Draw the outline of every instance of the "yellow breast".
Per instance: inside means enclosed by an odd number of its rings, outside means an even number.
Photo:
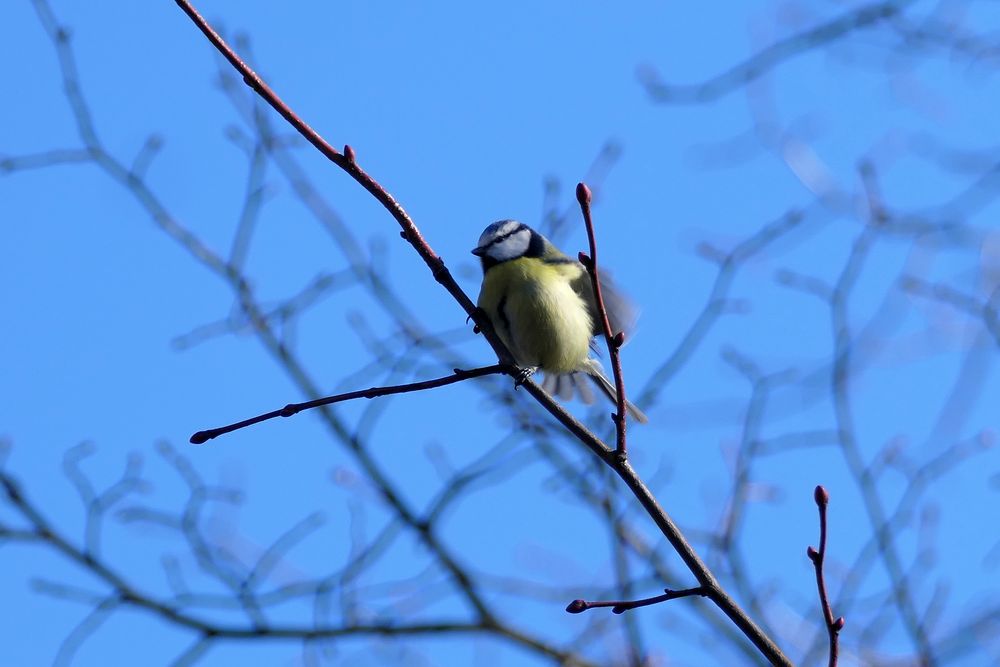
[[[520,366],[540,367],[544,371],[563,373],[579,370],[588,356],[592,327],[591,318],[583,301],[570,283],[583,269],[578,263],[549,264],[538,258],[524,258],[500,263],[490,268],[485,275],[478,305],[487,313],[501,338],[511,351]]]

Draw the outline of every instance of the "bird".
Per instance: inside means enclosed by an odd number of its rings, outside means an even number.
[[[542,235],[524,223],[509,219],[495,222],[486,227],[472,253],[481,259],[483,278],[477,305],[484,313],[522,371],[521,382],[538,369],[546,374],[543,388],[565,400],[572,398],[575,389],[585,403],[593,403],[593,393],[583,378],[589,379],[612,403],[617,401],[615,387],[604,373],[599,361],[590,356],[594,337],[603,332],[590,275],[581,262],[565,255]],[[605,277],[601,276],[601,290],[612,331],[627,331],[635,324],[635,308],[611,284]],[[638,422],[647,423],[648,417],[628,400],[627,410]]]

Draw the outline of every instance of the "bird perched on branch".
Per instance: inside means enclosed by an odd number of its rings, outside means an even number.
[[[542,387],[565,400],[571,398],[575,389],[585,403],[593,402],[593,393],[582,377],[588,377],[612,402],[616,402],[615,387],[605,375],[599,362],[590,356],[593,337],[602,332],[594,291],[589,274],[580,262],[563,254],[543,236],[525,224],[512,220],[504,220],[488,225],[472,253],[480,257],[484,274],[478,303],[526,376],[539,369],[547,373]],[[602,275],[601,290],[612,331],[626,331],[634,324],[635,310]],[[649,420],[634,404],[627,402],[628,412],[641,423]]]

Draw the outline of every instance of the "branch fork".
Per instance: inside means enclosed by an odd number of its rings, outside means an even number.
[[[666,593],[673,597],[703,595],[709,598],[757,648],[768,661],[776,665],[792,665],[773,641],[720,586],[712,573],[630,464],[625,454],[626,401],[619,352],[624,336],[611,330],[601,292],[597,264],[597,251],[590,211],[591,192],[582,182],[577,189],[577,196],[587,225],[590,253],[586,264],[591,278],[614,371],[617,411],[614,418],[618,438],[614,451],[568,413],[534,382],[528,380],[521,385],[573,435],[621,478],[701,585],[698,589]],[[244,81],[319,151],[367,190],[393,217],[401,228],[403,237],[418,253],[438,281],[474,321],[498,356],[499,364],[428,381],[436,387],[468,379],[472,374],[511,373],[513,358],[488,321],[458,284],[407,213],[385,188],[358,166],[354,151],[347,146],[341,154],[291,110],[229,46],[187,0],[174,0],[242,77]],[[300,411],[314,406],[315,401],[298,408],[291,406],[222,428],[196,433],[191,442],[202,442],[245,426],[282,415],[282,411]],[[321,405],[349,399],[417,390],[413,386],[427,383],[413,383],[389,388],[384,387],[319,399]],[[627,607],[653,604],[666,596],[657,596],[646,600],[620,603]]]

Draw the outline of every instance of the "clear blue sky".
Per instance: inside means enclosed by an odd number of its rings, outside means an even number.
[[[719,271],[695,250],[703,243],[724,252],[792,209],[808,211],[802,227],[739,266],[725,310],[692,356],[649,405],[651,425],[631,431],[635,465],[660,481],[657,495],[680,523],[693,531],[714,529],[732,480],[732,453],[741,439],[751,386],[722,356],[734,349],[767,374],[789,371],[769,398],[758,439],[814,430],[821,441],[837,428],[828,389],[833,338],[828,304],[775,279],[784,270],[834,285],[862,228],[860,160],[873,162],[886,209],[926,221],[960,213],[969,233],[954,242],[886,233],[874,243],[845,310],[852,330],[872,333],[857,350],[850,389],[860,450],[868,463],[896,441],[918,466],[960,441],[990,439],[1000,401],[995,339],[967,312],[904,292],[898,279],[911,272],[984,299],[1000,276],[995,197],[963,194],[990,165],[990,152],[947,170],[931,148],[988,149],[1000,130],[996,60],[907,54],[884,32],[868,32],[780,64],[766,78],[705,105],[653,104],[636,71],[652,64],[669,83],[699,83],[775,40],[848,10],[849,4],[702,6],[695,3],[504,3],[500,6],[205,1],[197,5],[226,35],[249,34],[256,68],[279,94],[334,145],[352,144],[362,165],[398,198],[471,295],[478,293],[478,268],[468,252],[487,223],[504,217],[541,224],[546,181],[558,182],[558,209],[573,206],[573,187],[609,141],[621,152],[599,189],[595,210],[603,262],[642,308],[639,331],[625,352],[628,386],[638,395],[702,311]],[[146,462],[147,497],[124,502],[176,510],[185,488],[156,450],[161,445],[182,453],[207,483],[239,487],[245,496],[238,510],[223,504],[210,513],[216,536],[249,561],[293,523],[319,510],[324,526],[276,569],[274,583],[321,572],[350,551],[352,529],[374,535],[387,516],[350,459],[310,414],[261,425],[195,449],[186,443],[191,432],[303,399],[289,378],[246,331],[178,350],[177,338],[232,313],[232,292],[162,231],[136,199],[92,164],[0,172],[0,341],[0,435],[11,447],[5,465],[62,531],[83,540],[82,506],[61,468],[64,451],[85,442],[96,448],[83,467],[98,488],[114,482],[133,452]],[[217,85],[219,58],[172,1],[52,4],[59,22],[67,27],[96,132],[113,155],[129,164],[151,134],[163,139],[147,181],[172,216],[218,253],[228,253],[244,199],[249,161],[227,129],[247,127]],[[750,578],[794,659],[805,649],[789,640],[815,595],[805,547],[817,539],[813,485],[824,483],[832,492],[831,588],[871,533],[858,491],[839,447],[830,445],[759,459],[742,547]],[[609,550],[599,521],[538,460],[475,492],[448,514],[445,537],[477,572],[537,580],[590,594],[609,583]],[[997,452],[971,454],[922,497],[899,544],[922,610],[947,588],[935,636],[946,636],[995,596],[997,532],[986,517],[996,500]],[[440,487],[434,450],[458,467],[483,454],[506,434],[504,415],[470,387],[387,400],[378,426],[365,431],[374,455],[414,506],[424,507]],[[81,146],[52,45],[28,0],[11,0],[0,6],[0,159]],[[386,275],[431,332],[448,332],[471,363],[491,363],[489,348],[463,329],[464,315],[398,235],[394,222],[355,182],[304,147],[298,159],[367,250],[384,257]],[[0,665],[48,664],[87,607],[34,592],[32,578],[89,586],[88,578],[46,549],[0,544]],[[318,275],[343,270],[346,261],[272,164],[246,271],[264,303],[294,295]],[[300,318],[294,332],[297,349],[325,392],[447,373],[429,357],[412,360],[396,375],[365,372],[372,353],[347,323],[359,314],[381,339],[394,333],[394,325],[357,288],[334,292]],[[76,655],[79,665],[169,664],[191,638],[126,610],[113,615]],[[109,520],[103,551],[123,572],[163,594],[165,554],[194,576],[196,565],[182,542],[166,529]],[[369,644],[343,642],[331,664],[538,664],[503,642],[436,639],[411,644],[420,654],[366,654]],[[694,622],[682,603],[641,613],[649,650],[685,666],[717,658],[695,642],[671,644],[663,624]],[[523,623],[568,642],[596,619],[561,612],[570,598],[524,603]],[[300,664],[299,646],[275,643],[262,647],[218,646],[201,664]],[[421,549],[403,539],[366,583],[397,581],[415,574]],[[906,490],[905,475],[888,472],[878,488],[890,510]],[[967,25],[998,26],[997,9],[972,2]],[[903,654],[911,648],[902,629],[892,626],[879,655]],[[571,255],[585,246],[575,215],[559,243]],[[463,609],[444,595],[416,609],[431,616]],[[876,598],[885,591],[885,574],[877,565],[861,590]],[[337,410],[349,424],[364,423],[366,403]],[[274,613],[292,619],[309,611],[293,604]],[[617,655],[621,646],[610,639],[592,654]],[[515,442],[502,461],[533,454]],[[919,560],[926,539],[937,545],[931,562]],[[984,657],[968,654],[952,664],[981,665]],[[570,458],[584,460],[568,442],[556,443]],[[912,16],[924,16],[932,5],[918,2]]]

